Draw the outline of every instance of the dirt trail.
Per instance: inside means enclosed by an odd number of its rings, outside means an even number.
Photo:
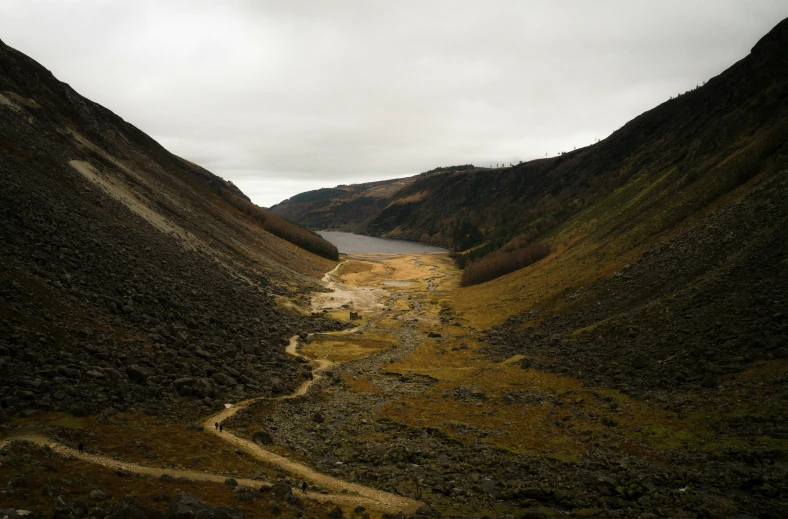
[[[308,490],[306,497],[323,502],[330,501],[340,505],[355,506],[361,505],[367,508],[385,512],[395,512],[414,513],[423,503],[407,498],[343,480],[317,472],[312,468],[266,450],[254,442],[240,438],[228,432],[220,432],[213,426],[217,422],[222,422],[249,405],[264,399],[260,397],[247,400],[208,417],[202,423],[205,431],[242,450],[262,461],[331,491],[330,495]],[[158,477],[168,474],[174,477],[185,477],[193,480],[223,483],[227,477],[209,473],[182,469],[163,469],[119,461],[105,456],[83,453],[56,442],[42,434],[24,433],[0,440],[0,449],[13,441],[27,441],[43,446],[49,446],[55,452],[64,456],[70,456],[114,470],[120,469],[137,474]],[[278,397],[278,399],[287,399],[305,394],[311,385],[322,377],[319,373],[332,365],[331,361],[324,359],[312,360],[317,366],[313,380],[307,380],[291,394]],[[269,487],[269,483],[243,478],[235,478],[240,485],[252,488]],[[286,352],[300,356],[296,351],[298,336],[292,336]]]
[[[321,378],[320,372],[334,364],[326,359],[310,359],[296,352],[298,341],[297,335],[290,338],[290,342],[286,348],[286,352],[294,356],[305,358],[309,360],[317,366],[313,371],[313,378],[302,383],[293,393],[277,397],[276,400],[283,400],[297,397],[306,394],[310,386]],[[215,428],[215,423],[220,423],[228,419],[242,409],[254,403],[267,399],[269,397],[257,397],[243,401],[210,416],[204,419],[202,426],[218,434],[220,433]]]
[[[206,432],[213,434],[237,448],[241,449],[259,460],[282,469],[298,477],[337,493],[344,498],[344,502],[386,512],[398,512],[413,513],[423,504],[417,501],[362,485],[345,481],[316,471],[308,466],[269,451],[252,441],[237,437],[228,431],[221,432],[215,428],[215,423],[220,423],[232,416],[240,410],[263,399],[255,398],[237,404],[205,419],[202,424]],[[293,394],[278,397],[279,400],[292,398],[305,394],[310,386],[323,377],[319,373],[334,364],[327,359],[310,359],[297,353],[298,336],[292,336],[286,350],[289,354],[305,358],[317,364],[313,379],[305,381]],[[329,494],[325,496],[334,497],[338,494]],[[348,331],[336,332],[342,334]]]
[[[316,312],[325,309],[336,310],[341,308],[344,304],[352,305],[351,310],[358,311],[371,312],[384,308],[380,301],[389,294],[386,290],[378,288],[352,287],[339,282],[337,274],[340,268],[351,260],[347,260],[340,263],[323,277],[323,283],[332,292],[317,293],[312,296],[312,311]]]
[[[53,452],[63,456],[77,459],[105,467],[111,470],[117,470],[121,469],[133,473],[153,477],[160,477],[165,474],[178,478],[183,477],[196,481],[203,481],[219,483],[223,483],[228,477],[204,472],[172,468],[166,469],[151,467],[120,461],[104,456],[79,452],[40,434],[24,433],[0,440],[0,449],[14,441],[24,441],[51,448]],[[324,494],[307,490],[306,497],[321,502],[332,502],[340,505],[355,506],[360,505],[373,509],[382,509],[378,500],[359,495],[343,494]],[[239,485],[252,488],[271,487],[270,483],[244,478],[235,478]]]
[[[256,397],[236,404],[204,419],[202,425],[206,433],[212,434],[261,461],[281,469],[309,482],[329,490],[329,495],[308,490],[306,497],[314,500],[355,507],[359,505],[383,512],[403,512],[407,514],[414,514],[423,503],[415,500],[323,474],[306,465],[269,451],[252,441],[238,437],[226,430],[220,432],[214,425],[226,420],[242,409],[268,397]],[[15,440],[27,441],[52,448],[54,452],[106,467],[113,470],[122,469],[133,473],[155,477],[168,474],[174,477],[184,477],[194,480],[224,483],[226,476],[181,469],[162,469],[123,462],[103,456],[79,452],[56,442],[41,434],[25,433],[0,440],[0,448]],[[335,274],[344,262],[326,274],[323,280],[327,287],[335,290],[330,294],[315,294],[315,299],[321,300],[316,305],[325,305],[329,300],[320,297],[340,294],[340,304],[351,301],[356,306],[370,309],[381,307],[380,299],[387,294],[386,290],[348,287],[335,281]],[[293,398],[306,394],[310,386],[322,378],[321,372],[333,365],[332,361],[325,359],[312,359],[297,353],[298,336],[292,336],[286,350],[289,354],[307,359],[314,366],[312,379],[304,382],[291,394],[280,396],[278,400]],[[249,479],[236,478],[239,484],[253,488],[267,487],[271,484]],[[333,335],[343,335],[355,332],[358,328],[330,333]]]

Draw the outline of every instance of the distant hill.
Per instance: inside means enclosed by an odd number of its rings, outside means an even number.
[[[295,315],[276,306],[276,295],[308,290],[335,264],[336,248],[315,234],[252,204],[237,187],[195,164],[173,155],[143,132],[73,90],[32,59],[0,42],[0,331],[0,416],[31,410],[61,410],[83,415],[135,406],[171,416],[200,415],[227,400],[289,391],[302,380],[301,367],[282,352],[282,344],[297,331],[334,326],[331,322]]]
[[[363,232],[366,228],[367,222],[381,212],[390,202],[390,198],[417,178],[414,176],[405,178],[357,184],[343,185],[332,188],[325,188],[301,193],[271,207],[271,211],[283,217],[314,229],[356,232]]]

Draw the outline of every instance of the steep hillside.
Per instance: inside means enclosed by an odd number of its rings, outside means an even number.
[[[219,407],[225,398],[290,391],[303,377],[301,366],[287,359],[282,346],[293,332],[335,326],[330,322],[297,316],[278,308],[274,295],[299,292],[311,287],[334,264],[274,235],[330,256],[333,247],[315,235],[251,204],[236,187],[198,166],[170,154],[155,141],[108,110],[84,98],[30,58],[0,43],[0,265],[0,422],[9,414],[31,413],[37,410],[62,410],[76,414],[111,413],[134,406],[175,416],[205,413],[206,408]]]
[[[539,242],[550,246],[551,255],[521,270],[480,285],[461,289],[452,304],[473,326],[484,329],[494,326],[488,337],[491,352],[498,356],[525,355],[533,367],[570,374],[585,381],[653,397],[657,392],[717,387],[719,381],[760,361],[785,358],[787,326],[784,311],[788,288],[786,266],[788,235],[788,179],[788,90],[783,72],[788,64],[788,23],[783,22],[756,45],[751,56],[708,84],[708,112],[719,114],[688,146],[678,162],[658,155],[650,162],[644,160],[624,184],[541,234]],[[688,130],[680,125],[673,131],[666,131],[653,145],[657,150]],[[692,102],[702,89],[671,103]],[[705,114],[686,112],[687,119],[705,118]],[[754,84],[761,84],[761,92],[749,91]]]
[[[438,173],[421,177],[400,191],[386,208],[369,223],[368,232],[375,235],[412,239],[461,250],[476,248],[468,256],[460,258],[461,264],[506,246],[513,250],[542,239],[552,230],[586,208],[592,207],[623,186],[636,182],[656,188],[662,201],[704,187],[706,194],[692,206],[679,206],[665,217],[672,219],[664,227],[670,227],[761,172],[773,173],[784,168],[788,105],[788,77],[785,73],[788,56],[787,22],[783,21],[754,47],[750,55],[704,85],[668,101],[633,120],[600,143],[553,158],[536,160],[500,171],[476,170]],[[636,196],[649,196],[650,190]]]
[[[380,213],[389,203],[391,198],[400,190],[414,181],[416,177],[405,178],[358,184],[342,185],[332,188],[325,188],[301,193],[271,207],[271,211],[283,217],[315,229],[354,232],[363,232],[366,228],[366,222]]]

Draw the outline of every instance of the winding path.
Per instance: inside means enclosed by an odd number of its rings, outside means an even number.
[[[346,506],[359,506],[383,512],[403,512],[407,514],[414,514],[423,503],[415,500],[323,474],[308,466],[272,452],[253,442],[236,436],[228,431],[220,432],[213,424],[226,420],[242,409],[268,397],[257,397],[240,402],[204,419],[202,423],[205,432],[214,435],[263,462],[277,467],[302,479],[329,490],[328,494],[308,490],[305,497],[322,502],[331,502]],[[31,433],[23,433],[0,440],[0,448],[14,441],[25,441],[50,448],[56,453],[106,467],[112,470],[122,470],[152,477],[160,477],[165,474],[175,477],[184,477],[197,481],[224,483],[226,476],[191,470],[155,468],[116,460],[105,456],[78,452],[41,434]],[[315,366],[313,379],[304,381],[292,394],[277,397],[277,401],[305,395],[310,386],[323,376],[319,374],[334,363],[326,359],[311,359],[296,352],[299,336],[292,336],[286,350],[288,354],[306,359]],[[244,478],[235,478],[238,484],[252,488],[270,487],[270,483]],[[331,287],[335,273],[341,266],[342,262],[324,276],[323,282]],[[351,333],[359,328],[334,332],[337,336]]]
[[[199,471],[180,469],[166,469],[151,467],[120,461],[104,456],[79,452],[55,441],[42,434],[24,433],[0,440],[0,449],[15,441],[23,441],[51,448],[53,452],[63,456],[84,461],[105,467],[111,470],[122,470],[136,474],[152,477],[160,477],[165,474],[178,478],[183,477],[196,481],[223,483],[229,477]],[[332,502],[339,505],[354,506],[361,505],[371,509],[386,511],[394,510],[390,507],[382,506],[380,501],[360,495],[344,494],[324,494],[307,490],[306,497],[310,499],[322,502]],[[252,488],[271,487],[270,483],[244,478],[235,478],[239,485]]]
[[[341,497],[351,504],[360,505],[380,511],[413,513],[423,504],[408,498],[355,483],[348,482],[332,476],[320,473],[308,466],[269,451],[252,441],[240,438],[228,432],[221,432],[214,427],[214,423],[224,421],[242,409],[264,398],[255,398],[241,402],[234,406],[223,410],[205,419],[202,424],[205,431],[216,436],[251,455],[261,461],[278,467],[292,474],[329,490],[333,493],[324,495],[325,500],[339,502],[334,497]],[[322,377],[319,373],[334,363],[324,359],[313,360],[318,364],[313,380],[307,380],[292,394],[280,397],[277,399],[287,399],[305,394],[311,385]],[[290,354],[309,359],[296,352],[298,336],[292,336],[286,351]]]

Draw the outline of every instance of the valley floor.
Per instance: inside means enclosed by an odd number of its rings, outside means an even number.
[[[0,480],[27,476],[76,497],[98,488],[119,498],[118,487],[145,496],[158,486],[158,495],[173,490],[160,480],[162,474],[183,478],[206,498],[240,506],[249,518],[285,515],[321,517],[340,504],[346,517],[402,512],[424,516],[550,517],[569,514],[584,517],[779,517],[788,511],[781,486],[788,478],[784,458],[786,440],[752,433],[759,420],[783,420],[785,402],[772,398],[783,384],[786,360],[756,363],[715,395],[703,393],[639,400],[610,388],[590,386],[568,375],[535,370],[521,354],[502,359],[489,355],[484,331],[474,328],[475,319],[454,309],[473,307],[462,300],[471,292],[458,288],[458,272],[447,255],[349,256],[324,278],[325,291],[313,294],[308,310],[357,325],[342,332],[296,336],[286,350],[303,365],[304,384],[291,396],[243,401],[186,428],[163,419],[131,412],[111,416],[106,424],[56,413],[39,413],[6,426],[6,439],[17,437],[39,445],[63,443],[47,453],[49,462],[19,454],[20,444],[6,445]],[[307,503],[275,505],[263,498],[277,480],[287,483]],[[0,494],[0,506],[30,507],[23,486]],[[693,401],[691,412],[670,410],[675,398]],[[79,462],[83,478],[63,477]],[[83,440],[87,455],[67,447]],[[133,484],[127,476],[136,473],[145,476]],[[232,476],[235,486],[215,485]],[[308,493],[300,492],[301,481],[309,482]]]

